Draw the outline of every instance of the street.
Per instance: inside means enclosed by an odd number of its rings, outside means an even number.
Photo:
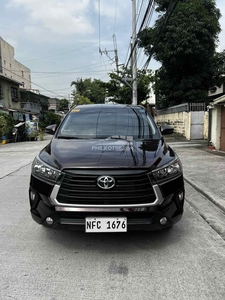
[[[117,234],[87,234],[83,232],[69,231],[55,231],[44,228],[33,221],[30,215],[29,208],[28,192],[31,163],[34,157],[38,152],[49,141],[49,137],[45,137],[44,141],[15,143],[0,146],[0,191],[1,211],[0,226],[1,230],[0,239],[1,278],[0,283],[0,299],[24,299],[44,300],[79,299],[106,300],[117,299],[135,299],[174,300],[178,299],[219,300],[225,300],[225,215],[215,206],[186,182],[186,197],[185,210],[182,220],[172,228],[157,232],[132,232]],[[184,154],[187,146],[173,143],[174,148],[180,156],[184,166],[184,172],[189,172],[188,166],[190,162]]]

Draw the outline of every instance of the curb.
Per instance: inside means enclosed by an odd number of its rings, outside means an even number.
[[[220,197],[216,196],[213,194],[211,192],[200,185],[199,184],[197,185],[192,181],[186,178],[183,179],[197,191],[207,198],[208,199],[220,209],[225,213],[225,200],[222,200]]]

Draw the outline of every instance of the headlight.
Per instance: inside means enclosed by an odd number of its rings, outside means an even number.
[[[61,174],[61,173],[59,170],[55,169],[52,167],[46,164],[37,158],[35,158],[33,163],[32,166],[32,173],[37,176],[40,177],[48,179],[53,181],[57,181],[59,178]]]
[[[181,163],[179,159],[176,159],[176,160],[169,164],[164,166],[164,167],[152,171],[150,175],[153,182],[155,183],[159,181],[163,181],[164,180],[169,179],[178,175],[182,173],[182,167]]]

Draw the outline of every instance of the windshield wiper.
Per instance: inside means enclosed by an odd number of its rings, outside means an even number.
[[[59,139],[81,139],[79,137],[73,136],[68,136],[60,135],[56,137]]]
[[[109,136],[106,138],[104,139],[107,140],[113,139],[117,140],[115,139],[122,140],[127,140],[125,141],[130,140],[132,139],[127,139],[127,136],[124,136],[116,135],[114,136]]]

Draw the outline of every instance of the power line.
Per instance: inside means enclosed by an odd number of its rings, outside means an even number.
[[[173,13],[179,1],[180,0],[175,0],[171,2],[170,2],[169,6],[164,18],[162,26],[160,28],[159,32],[155,41],[152,48],[151,49],[151,53],[150,53],[148,58],[144,66],[143,65],[143,69],[147,69],[147,68],[149,64],[155,49],[156,48],[165,29],[171,16]]]
[[[117,16],[117,0],[116,1],[115,12],[114,25],[114,32],[113,33],[115,34],[116,18]]]
[[[104,54],[111,60],[115,62],[116,64],[116,68],[118,73],[118,54],[116,42],[115,29],[116,20],[117,6],[117,0],[116,1],[115,11],[114,24],[114,28],[113,39],[114,49],[112,50],[101,50],[100,40],[101,28],[101,16],[100,9],[101,11],[100,4],[100,0],[98,0],[98,4],[99,20],[99,52],[101,55]],[[114,58],[111,58],[108,53],[110,52],[114,52],[115,54]]]
[[[142,8],[144,1],[145,0],[142,0],[139,10],[138,14],[136,18],[136,19],[137,24],[141,15]],[[138,4],[137,7],[139,6]]]
[[[46,88],[39,85],[35,83],[28,79],[26,79],[27,81],[39,87],[40,87],[45,90],[56,95],[60,97],[64,97],[60,95],[53,92],[53,91],[46,89]],[[24,80],[24,76],[23,78],[22,76],[15,73],[8,69],[4,67],[1,67],[4,69],[8,71],[17,76],[18,76]]]
[[[142,22],[142,26],[140,27],[139,32],[145,27],[145,28],[149,27],[151,19],[152,19],[153,14],[155,10],[155,2],[153,1],[151,8],[150,8],[146,18],[144,22]],[[140,59],[141,53],[142,55],[142,61],[147,59],[144,57],[146,56],[144,52],[143,48],[141,48],[139,47],[137,51],[138,52],[137,57],[137,61],[141,60]],[[142,62],[138,65],[143,65],[143,62]],[[146,9],[147,12],[148,8],[148,6]],[[146,16],[146,13],[145,14]],[[144,21],[144,18],[143,19]]]
[[[101,46],[100,42],[101,40],[101,24],[100,9],[100,0],[98,0],[98,5],[99,19],[99,50]]]
[[[153,11],[153,8],[154,0],[151,0],[149,3],[145,13],[145,15],[143,19],[140,27],[137,34],[139,34],[142,29],[144,25],[145,23],[146,25],[146,20],[148,16],[148,15],[151,11],[151,8]],[[132,46],[130,54],[128,60],[126,64],[126,69],[128,65],[131,58],[133,54],[133,52],[135,48],[137,45],[137,40],[135,40]],[[149,17],[148,19],[148,23],[150,21]],[[152,12],[151,15],[152,17]]]
[[[41,76],[35,77],[35,79],[48,78],[54,78],[60,76],[62,77],[62,75],[64,76],[76,74],[78,75],[76,76],[81,75],[86,75],[87,73],[87,71],[78,71],[80,72],[75,72],[68,74],[55,74],[52,76]],[[106,68],[104,65],[105,70],[89,71],[88,74],[96,74],[105,72],[109,72],[112,70],[110,69],[106,69]]]
[[[148,15],[149,17],[150,9],[151,11],[153,4],[154,6],[154,1],[152,0],[150,1],[149,2],[149,3],[145,12],[145,14],[141,24],[139,28],[139,32],[138,30],[139,34],[140,32],[143,28],[146,22]]]
[[[54,57],[59,56],[73,52],[75,52],[83,49],[88,48],[91,46],[95,45],[99,43],[99,41],[92,43],[82,47],[74,49],[64,52],[52,55],[39,58],[26,60],[22,60],[22,63],[32,61],[44,60],[45,59]],[[108,40],[112,38],[110,37],[106,38],[105,37],[102,41]]]
[[[91,65],[81,66],[83,67],[73,69],[69,69],[72,71],[67,70],[63,71],[31,71],[32,77],[36,79],[45,78],[53,78],[59,76],[66,76],[76,74],[86,74],[86,72],[93,74],[93,73],[97,74],[105,71],[106,72],[111,71],[108,69],[107,71],[106,66],[107,68],[106,63],[110,61],[111,60],[109,60],[105,62],[105,67],[104,65],[105,70],[96,70],[96,66],[102,67],[102,64],[99,65],[99,62]],[[13,73],[22,78],[23,78],[22,76],[13,72],[20,72],[20,70],[15,70],[10,69],[9,71]],[[49,76],[40,76],[45,74],[47,75],[51,75]],[[95,70],[90,70],[93,69]]]

